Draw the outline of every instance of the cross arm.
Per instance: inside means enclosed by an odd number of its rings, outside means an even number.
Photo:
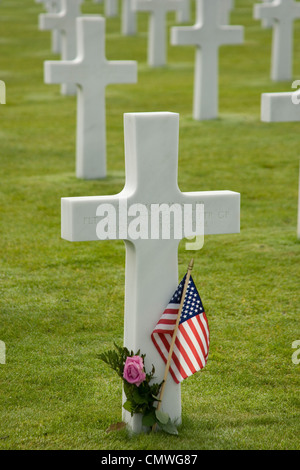
[[[261,96],[261,120],[264,122],[291,122],[296,121],[300,122],[300,110],[299,106],[300,100],[300,92],[296,91],[297,92],[270,93],[263,93]]]
[[[106,78],[106,84],[131,83],[137,83],[137,61],[109,61],[107,65],[108,67]]]
[[[45,83],[50,84],[71,83],[82,84],[82,79],[81,81],[78,66],[80,65],[80,61],[76,60],[71,61],[44,61],[44,77]]]
[[[221,28],[219,35],[219,41],[220,45],[230,45],[239,44],[243,43],[244,37],[244,30],[243,26],[239,26],[223,25]],[[223,37],[226,42],[225,44],[224,44]]]
[[[97,213],[98,206],[102,206],[104,210],[106,204],[110,205],[111,211],[118,213],[118,207],[121,199],[118,194],[113,196],[85,197],[79,197],[61,198],[61,237],[66,240],[73,242],[80,241],[94,241],[99,240],[96,230],[100,217]]]
[[[294,6],[294,15],[293,15],[295,19],[300,18],[300,6],[297,2]]]
[[[39,17],[39,29],[41,30],[45,30],[60,29],[61,25],[61,20],[63,16],[57,13],[47,13],[45,14],[40,14]]]
[[[256,4],[255,3],[253,12],[254,14],[254,19],[260,20],[261,19],[272,19],[276,18],[276,12],[277,8],[272,4],[271,3],[269,4]]]
[[[144,11],[151,12],[153,11],[153,7],[149,1],[147,0],[132,0],[132,7],[133,11]]]
[[[193,25],[195,26],[179,27],[172,27],[171,30],[171,44],[174,45],[200,45],[201,37],[201,30],[200,30],[198,25]]]
[[[191,203],[196,202],[204,204],[204,235],[220,234],[239,233],[240,231],[240,193],[229,191],[204,191],[202,192],[197,192],[183,193],[185,203]]]

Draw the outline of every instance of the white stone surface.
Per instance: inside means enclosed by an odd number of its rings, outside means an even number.
[[[6,104],[6,85],[4,81],[0,80],[0,104]]]
[[[104,15],[107,17],[114,17],[118,15],[118,0],[104,0]],[[94,3],[103,3],[103,0],[94,0]]]
[[[41,30],[59,30],[61,33],[61,57],[63,61],[74,60],[77,54],[76,18],[80,16],[80,6],[83,0],[61,0],[61,11],[57,13],[48,13],[39,15],[39,26]],[[76,86],[72,83],[63,83],[61,86],[61,93],[64,95],[72,95],[76,94]]]
[[[45,61],[45,83],[60,83],[65,82],[77,85],[77,133],[76,156],[76,174],[78,178],[91,179],[104,178],[106,174],[106,134],[105,89],[108,84],[127,83],[135,83],[137,79],[137,63],[133,61],[108,61],[105,56],[105,19],[97,15],[77,18],[78,44],[78,56],[72,61]]]
[[[231,11],[233,10],[234,6],[234,0],[219,0],[220,2],[220,14],[219,19],[220,17],[220,23],[223,25],[229,25],[230,23],[230,19]]]
[[[184,0],[132,0],[132,6],[134,11],[142,11],[150,13],[149,20],[148,43],[148,65],[152,67],[158,67],[165,66],[167,61],[167,40],[166,35],[167,29],[166,20],[166,16],[169,11],[177,11],[181,5],[183,5]]]
[[[218,63],[219,47],[222,45],[235,44],[239,44],[243,42],[243,27],[239,26],[229,26],[220,24],[219,11],[219,0],[196,0],[196,23],[194,26],[176,27],[171,28],[171,43],[174,45],[196,45],[195,71],[193,109],[193,115],[195,120],[204,120],[217,118],[218,114],[218,74],[219,76]]]
[[[263,18],[262,21],[262,27],[265,29],[269,29],[273,27],[273,25],[274,21],[270,18]],[[271,3],[274,1],[272,0],[261,0],[262,2],[267,3]]]
[[[180,2],[176,15],[176,19],[178,23],[185,23],[190,21],[191,13],[191,9],[190,0],[185,0],[182,2]]]
[[[61,32],[58,30],[53,30],[52,33],[52,52],[56,54],[61,54],[62,52],[62,43]],[[61,0],[52,0],[52,8],[53,8],[52,12],[56,13],[61,11],[62,7],[61,2]]]
[[[264,122],[300,122],[300,89],[294,92],[276,93],[265,93],[261,95],[261,120]],[[297,234],[298,239],[300,239],[300,171],[299,174],[299,181],[298,204]]]
[[[120,205],[129,207],[134,204],[158,204],[167,203],[176,204],[204,204],[205,212],[205,234],[239,233],[240,227],[240,194],[229,191],[217,191],[182,193],[177,185],[179,123],[179,115],[171,113],[139,113],[137,114],[124,114],[126,182],[124,188],[119,194],[108,196],[61,198],[61,218],[62,238],[71,241],[97,241],[97,225],[99,221],[99,205],[110,204],[117,209]],[[132,239],[127,233],[127,227],[121,219],[119,225],[125,233],[117,238],[125,240],[126,250],[124,344],[130,349],[146,354],[146,367],[148,371],[154,363],[156,370],[156,380],[161,381],[164,374],[164,364],[149,336],[178,285],[178,248],[179,240],[173,239],[168,240],[156,239]],[[180,422],[181,416],[180,386],[168,377],[162,409]],[[135,432],[140,432],[137,416],[132,419],[125,411],[124,418]]]
[[[56,13],[60,11],[61,9],[61,0],[36,0],[36,3],[43,3],[45,8],[48,13]],[[54,29],[52,32],[52,52],[55,53],[60,54],[62,49],[61,42],[61,34],[59,30]]]
[[[104,6],[105,16],[108,17],[116,17],[118,14],[118,0],[105,0]]]
[[[300,165],[299,167],[299,184],[298,188],[299,186],[298,193],[298,215],[297,232],[297,238],[300,239]]]
[[[271,79],[275,81],[289,81],[292,79],[293,59],[293,28],[294,20],[300,18],[300,3],[293,0],[273,0],[273,3],[259,4],[254,5],[254,19],[268,19],[273,21],[273,38],[272,47],[271,70]]]
[[[272,93],[265,93],[261,95],[261,120],[265,122],[285,122],[300,121],[300,91],[296,92]]]
[[[121,27],[121,33],[127,36],[134,35],[137,33],[137,18],[136,11],[134,11],[132,6],[133,0],[122,0],[122,8]]]

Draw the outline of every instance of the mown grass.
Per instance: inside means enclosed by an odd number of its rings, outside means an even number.
[[[168,47],[168,65],[163,69],[149,69],[146,61],[147,15],[139,13],[139,33],[137,37],[121,37],[119,18],[107,19],[107,59],[133,59],[139,62],[139,84],[108,86],[107,91],[107,134],[108,178],[102,181],[82,181],[75,178],[75,97],[61,97],[59,87],[43,84],[43,61],[55,58],[50,49],[50,33],[38,31],[38,15],[43,9],[31,0],[2,0],[0,7],[0,78],[7,84],[7,105],[1,106],[0,267],[0,339],[7,344],[6,365],[0,365],[0,449],[299,449],[299,378],[300,366],[292,363],[292,342],[299,339],[299,274],[300,244],[296,236],[299,155],[299,123],[267,124],[260,122],[260,96],[262,92],[291,90],[291,83],[272,83],[269,77],[271,32],[252,19],[253,0],[237,0],[231,23],[245,25],[245,44],[238,46],[222,47],[220,51],[220,117],[215,121],[197,122],[192,119],[193,67],[194,51],[192,47]],[[193,276],[201,294],[210,323],[211,347],[208,365],[203,371],[188,379],[182,385],[183,421],[177,438],[162,434],[130,436],[125,432],[105,434],[106,427],[121,419],[121,382],[98,358],[97,354],[111,347],[114,341],[122,343],[123,325],[125,248],[123,242],[69,243],[60,239],[60,198],[64,196],[103,195],[119,192],[124,184],[123,112],[167,111],[180,112],[179,185],[182,191],[230,189],[241,193],[241,234],[207,237],[203,249],[195,254],[196,269]],[[296,22],[294,77],[300,78],[300,22]],[[190,257],[181,243],[179,253],[179,277],[183,275]],[[83,13],[103,13],[103,5],[86,0]],[[171,13],[168,18],[169,28],[176,23]]]

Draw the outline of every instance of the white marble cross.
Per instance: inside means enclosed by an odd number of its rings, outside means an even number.
[[[132,6],[133,2],[133,0],[122,0],[122,9],[121,26],[121,30],[122,34],[127,35],[125,36],[135,35],[137,31],[137,18],[136,11],[134,11]]]
[[[262,21],[262,26],[264,29],[268,29],[272,28],[274,22],[273,19],[269,18],[263,18]],[[271,3],[274,1],[272,0],[261,0],[262,2],[267,3]]]
[[[48,13],[56,13],[60,11],[61,11],[61,0],[36,0],[36,3],[43,3]],[[52,52],[57,54],[61,53],[62,48],[61,45],[61,34],[59,30],[53,29],[52,34]]]
[[[294,92],[276,93],[265,93],[261,95],[261,120],[264,122],[300,122],[300,89]],[[298,239],[300,239],[300,170],[299,172],[299,179],[298,202],[298,211],[297,234]]]
[[[229,44],[240,44],[243,40],[243,27],[239,26],[220,25],[219,10],[220,5],[219,0],[196,0],[196,8],[197,22],[194,26],[178,27],[171,28],[171,43],[174,45],[195,45],[196,47],[193,112],[194,119],[198,120],[215,119],[218,115],[218,78],[219,74],[218,65],[219,46]]]
[[[300,90],[295,92],[271,93],[263,93],[261,96],[261,120],[264,122],[291,122],[300,121]]]
[[[77,25],[78,56],[72,61],[45,61],[45,83],[71,83],[77,85],[77,134],[76,157],[76,174],[78,178],[91,179],[104,178],[106,174],[106,124],[105,101],[105,89],[108,84],[127,83],[137,83],[137,63],[133,61],[108,61],[105,56],[105,19],[97,15],[91,16],[86,16],[76,19]]]
[[[136,351],[140,348],[142,354],[146,354],[146,369],[150,370],[152,364],[156,365],[156,382],[162,381],[165,366],[150,338],[151,333],[178,285],[178,245],[180,241],[173,236],[166,239],[152,237],[152,224],[149,240],[136,237],[137,220],[149,223],[149,233],[150,227],[149,213],[145,214],[140,208],[167,205],[176,206],[183,210],[188,205],[193,207],[204,204],[205,216],[204,234],[238,233],[240,229],[240,194],[229,191],[215,191],[183,193],[179,190],[177,180],[178,158],[179,114],[171,113],[133,113],[124,115],[126,184],[119,194],[107,196],[61,198],[61,214],[62,238],[71,241],[95,241],[101,239],[125,239],[126,250],[124,344],[131,350]],[[166,390],[162,408],[172,419],[180,422],[181,411],[180,387],[169,377],[166,384]],[[138,417],[131,419],[125,411],[124,417],[134,431],[140,432]],[[112,227],[108,222],[107,231],[103,236],[100,232],[105,214],[112,219],[116,216]],[[184,217],[180,222],[186,237],[186,229],[189,221]],[[125,212],[129,217],[124,217]]]
[[[41,30],[59,30],[61,33],[61,46],[62,50],[61,57],[63,61],[76,59],[77,51],[76,24],[76,18],[80,16],[80,6],[83,0],[61,0],[61,11],[56,13],[51,13],[41,14],[39,17],[39,26]],[[72,83],[63,83],[61,86],[61,93],[64,95],[72,95],[76,94],[76,86]]]
[[[132,0],[132,7],[134,11],[142,11],[150,13],[149,20],[148,45],[148,65],[152,67],[160,67],[166,65],[167,57],[167,42],[166,35],[167,29],[166,20],[166,16],[169,11],[177,11],[181,5],[183,5],[184,0]]]
[[[272,49],[271,72],[271,79],[275,81],[288,81],[292,79],[293,57],[293,26],[294,20],[300,18],[300,3],[293,0],[275,0],[271,3],[261,4],[254,5],[254,19],[269,19],[273,21],[273,38]]]

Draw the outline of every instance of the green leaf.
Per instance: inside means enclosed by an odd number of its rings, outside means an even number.
[[[160,428],[165,432],[169,433],[167,434],[178,435],[178,432],[176,427],[173,422],[169,419],[167,423],[165,424],[163,424],[159,423]]]
[[[154,396],[156,395],[152,394],[152,398],[156,400],[154,401],[161,401],[159,396]]]
[[[128,399],[123,405],[123,408],[127,411],[131,413],[132,413],[133,409],[132,404]]]
[[[163,424],[167,424],[170,419],[168,414],[156,409],[155,411],[156,417],[159,422],[159,423]]]
[[[135,386],[135,388],[133,390],[132,396],[134,400],[137,404],[141,404],[148,403],[147,395],[142,395],[139,391],[138,387]]]
[[[152,411],[151,412],[143,416],[142,421],[142,425],[148,427],[152,427],[156,422],[155,413],[156,412]]]

